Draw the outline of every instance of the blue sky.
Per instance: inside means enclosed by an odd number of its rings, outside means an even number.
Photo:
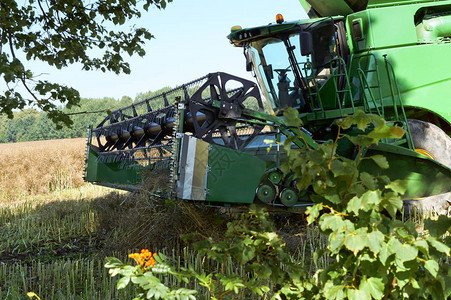
[[[247,78],[252,79],[249,73],[245,71],[244,58],[241,48],[233,47],[226,38],[232,26],[239,24],[242,28],[262,25],[273,22],[277,13],[282,13],[287,21],[307,18],[298,0],[193,0],[187,1],[175,0],[164,10],[152,9],[137,21],[137,25],[148,28],[155,38],[147,42],[145,49],[147,53],[143,58],[137,57],[127,58],[131,65],[131,75],[122,74],[104,73],[100,71],[81,71],[79,66],[72,66],[61,71],[54,70],[44,64],[34,63],[28,66],[37,74],[46,73],[39,78],[66,84],[79,90],[82,97],[93,98],[129,96],[133,98],[140,92],[153,91],[165,86],[173,87],[195,79],[212,72],[221,71]]]

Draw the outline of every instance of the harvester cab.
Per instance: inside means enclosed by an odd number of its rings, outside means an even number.
[[[338,64],[332,65],[331,61],[339,57],[349,58],[349,51],[343,53],[347,41],[336,37],[335,23],[333,18],[324,18],[317,20],[309,20],[294,22],[284,22],[283,17],[279,17],[278,22],[264,27],[241,29],[234,28],[228,38],[237,46],[245,47],[246,56],[251,60],[254,72],[263,94],[268,101],[271,111],[280,111],[285,107],[295,107],[301,112],[312,112],[320,103],[310,102],[309,89],[314,87],[309,79],[313,76],[319,80],[315,83],[320,87],[326,83],[333,73],[337,72]],[[339,35],[345,36],[341,25],[338,30]]]
[[[391,2],[385,0],[345,1],[301,0],[302,4],[311,18],[307,20],[287,22],[279,14],[273,24],[249,28],[233,27],[228,37],[232,44],[244,49],[246,69],[254,74],[257,83],[224,73],[213,73],[153,97],[112,112],[96,127],[91,129],[88,136],[85,179],[93,183],[125,189],[149,188],[157,195],[214,205],[248,204],[257,201],[292,209],[302,208],[310,202],[308,192],[296,190],[296,178],[285,178],[279,168],[285,158],[284,153],[277,145],[268,150],[267,140],[273,140],[279,145],[289,138],[293,148],[315,147],[336,136],[334,121],[361,110],[384,117],[390,125],[402,126],[407,132],[405,138],[383,142],[368,148],[365,155],[383,154],[392,168],[383,171],[368,160],[359,165],[362,171],[409,181],[405,198],[439,210],[447,210],[451,196],[451,118],[449,96],[451,92],[451,1],[409,0]],[[299,129],[287,125],[281,112],[286,107],[296,108],[304,125]],[[340,145],[341,155],[353,158],[355,152],[352,145]]]

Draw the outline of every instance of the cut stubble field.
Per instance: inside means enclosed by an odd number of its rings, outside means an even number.
[[[154,198],[149,192],[129,193],[93,185],[83,182],[83,171],[85,138],[6,144],[0,144],[0,299],[29,299],[26,292],[34,292],[44,299],[132,299],[136,291],[130,286],[123,290],[116,290],[117,277],[111,278],[103,266],[105,256],[115,256],[131,263],[127,256],[130,252],[145,248],[164,253],[174,260],[176,266],[185,266],[190,263],[198,267],[199,271],[214,268],[225,269],[236,272],[240,267],[228,260],[223,266],[209,265],[208,260],[189,249],[179,235],[195,232],[218,239],[225,233],[227,221],[233,216],[215,209],[169,200]],[[300,232],[283,233],[294,250],[294,255],[314,267],[312,259],[308,258],[313,249],[324,246],[324,239],[320,239],[318,231],[307,228],[301,224]],[[195,284],[188,286],[199,290],[208,300],[208,293],[203,293],[202,288]],[[280,218],[281,224],[285,224],[285,218]]]

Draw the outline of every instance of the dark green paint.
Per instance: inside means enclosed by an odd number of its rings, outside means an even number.
[[[359,166],[360,171],[364,171],[376,176],[385,175],[389,177],[392,181],[400,179],[408,181],[407,190],[404,197],[408,199],[425,197],[427,196],[445,193],[450,191],[451,183],[451,170],[435,161],[415,152],[406,149],[402,147],[386,144],[382,144],[372,147],[368,150],[365,156],[367,157],[378,154],[384,155],[389,163],[390,169],[382,169],[375,164],[373,160],[369,159],[362,160]]]
[[[207,192],[206,201],[228,203],[252,203],[254,199],[256,189],[265,170],[265,162],[249,154],[220,146],[212,145],[209,152],[208,165],[209,169],[207,177]]]
[[[89,151],[86,176],[86,181],[101,184],[127,185],[126,186],[139,184],[141,181],[141,167],[135,162],[124,162],[104,163],[98,160],[98,154],[94,150],[90,148]]]

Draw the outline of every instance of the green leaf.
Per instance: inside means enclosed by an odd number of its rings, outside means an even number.
[[[382,248],[380,250],[379,255],[379,259],[384,266],[386,266],[391,260],[388,259],[394,256],[394,253],[390,250],[390,245],[384,244],[382,244]]]
[[[347,212],[354,212],[355,214],[359,214],[358,213],[361,208],[363,208],[362,202],[362,198],[357,196],[354,196],[354,197],[350,199],[347,205]]]
[[[375,155],[368,157],[368,158],[372,159],[380,168],[384,169],[388,169],[389,167],[389,165],[387,159],[386,160],[385,156],[381,155],[377,154],[379,155]]]
[[[350,161],[342,161],[338,159],[334,159],[331,163],[330,168],[334,175],[336,176],[347,175],[351,176],[353,174],[357,172],[357,170],[354,161],[348,160]]]
[[[381,193],[378,189],[374,191],[368,191],[366,192],[360,197],[355,196],[348,202],[347,209],[348,212],[354,212],[355,214],[359,214],[359,210],[367,211],[372,210],[374,209],[375,205],[379,204],[381,200]]]
[[[316,204],[316,205],[308,207],[306,211],[307,216],[307,220],[308,224],[311,224],[318,218],[319,214],[322,209],[322,205],[318,204]]]
[[[434,278],[436,278],[438,273],[439,268],[439,264],[436,261],[432,260],[427,260],[424,265],[425,269],[427,269],[431,274]]]
[[[450,232],[451,234],[451,218],[445,215],[440,215],[437,220],[428,219],[424,220],[424,225],[425,229],[427,229],[431,235],[432,236],[437,238],[443,236],[445,233]]]
[[[329,229],[333,231],[336,231],[343,228],[345,224],[341,216],[334,214],[327,214],[322,217],[320,222],[320,226],[321,230],[325,231]]]
[[[427,255],[429,255],[429,246],[425,239],[419,239],[421,240],[417,240],[413,241],[413,244],[423,253]]]
[[[348,289],[347,291],[347,295],[349,300],[371,300],[371,297],[369,292],[365,290],[352,289]]]
[[[368,245],[369,249],[373,252],[375,256],[381,251],[385,236],[379,231],[374,231],[368,234]]]
[[[368,114],[368,116],[376,128],[379,127],[381,127],[385,125],[385,121],[382,116],[372,114]]]
[[[347,117],[343,119],[337,121],[337,125],[341,126],[344,130],[348,129],[354,124],[354,120],[351,115],[351,117]]]
[[[114,257],[108,257],[104,259],[106,260],[106,264],[105,262],[105,268],[109,268],[118,267],[122,266],[123,264],[120,260]]]
[[[353,144],[362,146],[363,147],[368,147],[375,143],[375,141],[371,138],[365,135],[361,135],[353,136],[344,134],[346,135],[343,135],[353,143]]]
[[[374,176],[373,176],[366,172],[362,172],[360,175],[360,180],[361,178],[362,182],[368,189],[373,190],[377,189],[377,182]]]
[[[316,164],[320,165],[320,164],[324,162],[325,158],[324,156],[324,152],[321,150],[311,150],[313,151],[308,151],[307,154],[308,158]]]
[[[383,280],[382,278],[374,277],[370,277],[370,278],[362,280],[359,286],[359,290],[363,290],[369,292],[370,295],[375,299],[381,299],[384,295],[384,287]]]
[[[118,281],[117,286],[117,290],[122,289],[126,287],[130,281],[130,277],[126,276],[128,277],[123,277]]]
[[[384,138],[395,138],[397,139],[402,137],[405,133],[405,132],[402,128],[395,126],[391,127],[385,125],[378,127],[374,128],[374,130],[368,134],[368,136],[376,140],[380,140]]]
[[[345,235],[343,231],[339,231],[337,232],[332,232],[329,236],[329,243],[328,247],[332,253],[335,253],[340,251],[340,250],[344,245],[344,243]]]
[[[344,243],[347,249],[348,249],[354,253],[354,255],[358,255],[356,254],[368,245],[368,236],[366,232],[367,228],[361,228],[354,233],[347,234],[345,237]]]
[[[446,245],[432,237],[428,236],[426,239],[430,245],[436,249],[436,250],[449,256],[450,256],[450,248]]]
[[[418,253],[418,249],[406,243],[402,243],[395,237],[391,237],[388,244],[390,252],[395,254],[397,259],[401,262],[405,262],[413,260],[417,257]]]
[[[283,113],[286,123],[290,126],[300,127],[304,125],[303,124],[302,122],[299,118],[299,111],[293,108],[289,107],[285,109]]]
[[[335,284],[331,281],[328,281],[325,286],[324,289],[324,295],[326,299],[345,299],[344,285]]]
[[[388,211],[392,218],[396,218],[396,213],[397,211],[402,209],[403,205],[403,200],[396,194],[392,192],[388,192],[390,193],[385,193],[382,202],[382,206]]]
[[[353,115],[352,117],[353,117],[358,128],[359,129],[363,131],[365,130],[369,123],[370,125],[371,121],[371,120],[366,113],[361,110],[357,110]]]
[[[385,189],[390,189],[398,194],[402,195],[406,192],[407,188],[408,182],[407,180],[396,180],[392,182],[385,186],[387,188]]]
[[[241,259],[241,263],[244,264],[248,262],[254,258],[255,256],[255,248],[251,247],[244,247],[242,253]]]

